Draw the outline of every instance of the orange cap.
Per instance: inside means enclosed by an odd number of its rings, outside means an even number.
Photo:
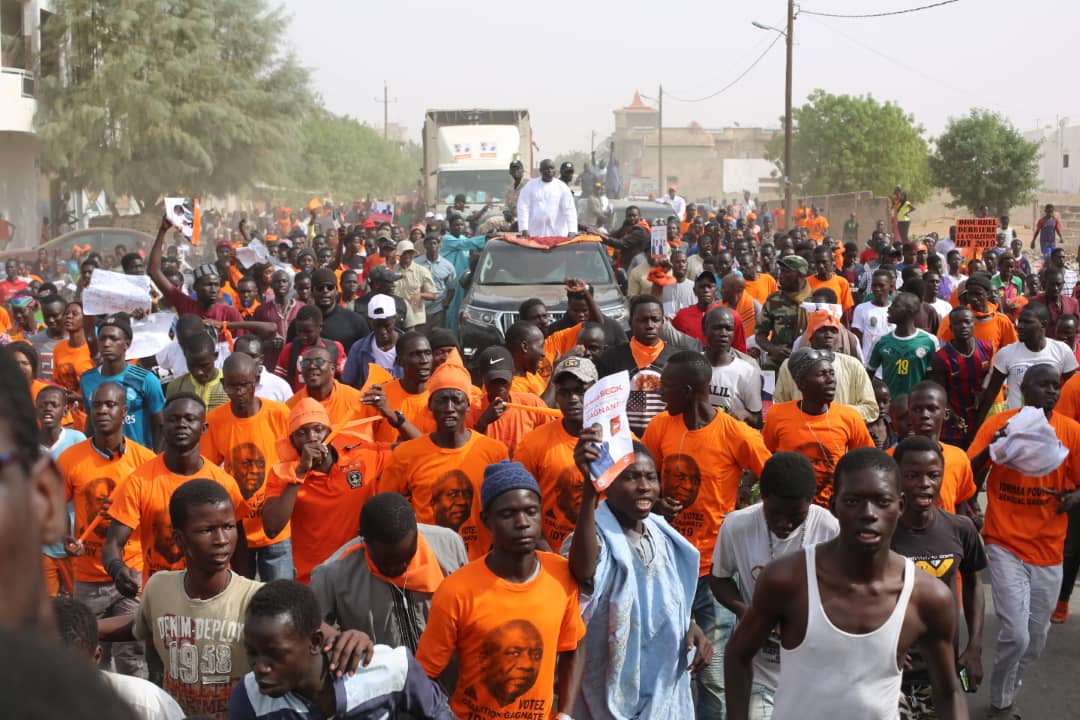
[[[667,286],[675,283],[676,279],[671,275],[664,271],[664,269],[660,267],[655,267],[647,274],[647,280],[652,283],[662,286]]]
[[[841,321],[831,313],[825,310],[817,310],[809,313],[806,334],[808,341],[818,329],[825,327],[832,327],[838,330],[841,328]]]
[[[319,423],[330,429],[331,421],[325,408],[315,399],[308,397],[302,399],[291,408],[289,416],[289,431],[290,435],[305,425],[313,423]]]
[[[438,391],[444,389],[455,389],[470,397],[472,385],[471,377],[460,361],[460,356],[455,357],[455,350],[448,359],[433,372],[427,384],[427,389],[431,398]]]

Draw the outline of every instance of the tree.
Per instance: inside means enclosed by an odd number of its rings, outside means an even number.
[[[581,150],[575,150],[568,152],[559,154],[554,159],[557,173],[563,162],[569,161],[574,164],[575,176],[575,180],[584,170],[586,162],[592,166],[592,161],[588,152]]]
[[[421,150],[416,143],[408,143],[403,149],[398,143],[384,138],[381,132],[348,116],[337,116],[321,110],[308,116],[301,125],[300,157],[291,178],[294,185],[307,191],[329,194],[340,200],[357,200],[369,195],[385,198],[411,191],[415,186],[422,163]]]
[[[162,193],[224,194],[250,187],[253,182],[277,183],[286,177],[287,165],[298,143],[298,123],[313,102],[308,73],[290,56],[278,56],[274,39],[286,36],[287,23],[280,10],[270,10],[264,0],[184,0],[180,2],[141,0],[102,2],[98,0],[57,0],[55,12],[46,25],[42,68],[53,70],[44,77],[36,122],[42,166],[71,185],[100,188],[110,194],[130,193],[146,206]]]
[[[1030,201],[1039,184],[1038,173],[1039,143],[1027,141],[1003,116],[983,109],[973,109],[967,117],[950,120],[943,134],[936,141],[936,148],[929,161],[935,184],[948,190],[956,200],[949,207],[964,207],[974,212],[982,205],[988,205],[995,214],[1007,214],[1010,208]]]
[[[814,195],[849,192],[871,191],[877,195],[889,195],[897,184],[902,184],[912,201],[922,200],[929,193],[928,146],[923,136],[924,129],[898,106],[890,102],[882,104],[870,96],[832,95],[818,88],[808,98],[808,103],[793,110],[793,187],[796,194]],[[766,148],[766,157],[783,169],[783,133],[772,139]]]

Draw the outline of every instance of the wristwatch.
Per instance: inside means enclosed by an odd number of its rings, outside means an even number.
[[[406,421],[405,417],[401,411],[396,410],[394,413],[394,421],[387,421],[393,429],[400,429]]]
[[[555,720],[574,720],[571,716],[563,712],[559,712],[555,717]]]

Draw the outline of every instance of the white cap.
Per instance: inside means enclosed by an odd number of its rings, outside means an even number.
[[[396,317],[397,313],[394,300],[391,296],[383,294],[377,294],[370,299],[367,309],[367,314],[369,319],[383,319],[391,317]]]
[[[432,211],[427,211],[424,217],[427,219],[431,219],[435,218],[435,213]]]
[[[445,220],[445,219],[444,215],[440,213],[436,213],[433,219],[440,222]]]
[[[399,256],[407,252],[416,252],[414,243],[409,240],[402,240],[398,242],[396,249],[396,254]]]

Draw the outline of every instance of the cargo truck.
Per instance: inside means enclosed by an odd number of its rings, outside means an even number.
[[[425,201],[436,212],[445,213],[447,206],[452,205],[455,195],[464,194],[469,208],[476,211],[489,202],[494,210],[500,210],[510,181],[508,169],[512,160],[521,160],[528,180],[533,166],[531,123],[528,110],[454,109],[450,110],[430,110],[426,112],[423,133]]]

